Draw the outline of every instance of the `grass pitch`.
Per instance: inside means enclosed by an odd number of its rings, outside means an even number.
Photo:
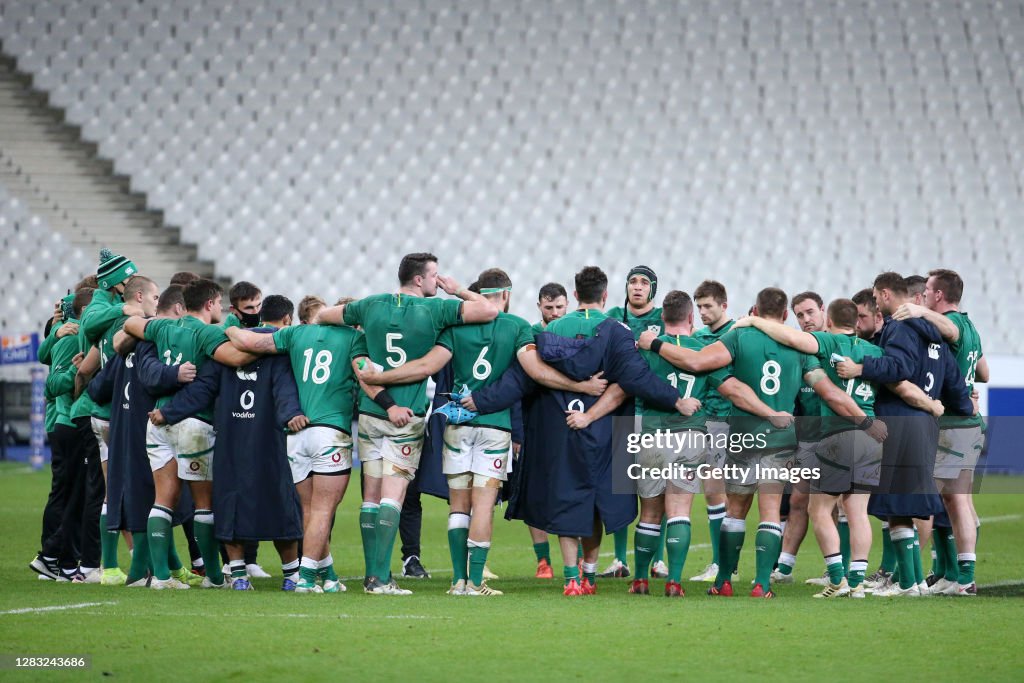
[[[280,592],[280,565],[270,543],[260,548],[260,561],[276,578],[255,581],[256,592],[202,591],[155,591],[42,582],[26,566],[37,549],[42,508],[49,486],[49,472],[33,473],[22,464],[0,463],[0,656],[90,655],[92,667],[85,671],[2,671],[0,679],[111,678],[123,680],[468,680],[657,680],[666,678],[788,680],[920,680],[1020,680],[1024,659],[1018,627],[1024,615],[1024,494],[987,493],[975,499],[983,522],[977,569],[979,597],[812,601],[813,586],[781,585],[776,601],[710,598],[703,594],[706,584],[685,583],[687,598],[672,601],[659,596],[664,582],[654,579],[650,598],[626,595],[626,580],[601,580],[597,597],[562,598],[560,581],[533,580],[535,560],[525,526],[497,519],[489,567],[502,578],[491,583],[506,595],[489,599],[445,596],[450,574],[446,537],[447,506],[441,501],[424,498],[423,561],[433,573],[432,580],[401,582],[416,593],[406,598],[363,595],[359,579],[348,580],[349,593],[335,595],[299,595]],[[351,578],[361,574],[362,560],[357,523],[358,486],[354,486],[340,509],[332,547],[338,573]],[[703,502],[694,502],[693,542],[684,577],[697,573],[711,559]],[[811,534],[799,554],[797,580],[820,575],[824,564]],[[736,587],[744,589],[753,575],[754,552],[749,534]],[[877,533],[869,570],[876,568],[880,554]],[[1020,491],[1022,482],[1006,480],[1007,487]],[[179,529],[178,552],[188,555]],[[122,546],[122,566],[127,569],[128,555]],[[987,490],[1000,488],[990,479]]]

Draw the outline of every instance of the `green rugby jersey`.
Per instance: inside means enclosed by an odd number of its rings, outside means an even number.
[[[50,333],[40,345],[38,352],[38,360],[42,365],[50,366],[52,351],[58,340],[56,335],[59,328],[63,323],[58,323],[51,326]],[[48,433],[52,431],[56,423],[57,414],[55,401],[47,398],[45,402],[44,425],[45,431]]]
[[[111,290],[98,289],[94,291],[92,301],[83,311],[80,327],[82,334],[79,335],[80,345],[78,350],[87,355],[93,346],[100,346],[100,369],[113,354],[112,342],[113,336],[127,317],[123,313],[122,307],[124,303],[122,297]],[[77,419],[81,417],[92,416],[106,420],[110,419],[110,405],[100,406],[94,402],[86,390],[73,403],[71,411],[71,419]],[[112,328],[120,322],[116,330]]]
[[[364,333],[349,326],[300,325],[281,328],[272,334],[277,350],[288,355],[298,389],[300,404],[311,425],[330,426],[350,434],[355,407],[354,396],[359,385],[351,366],[352,359],[369,356]]]
[[[38,359],[41,364],[49,366],[51,363],[51,358],[52,350],[58,339],[56,335],[59,329],[64,323],[56,323],[51,326],[50,332],[40,344],[38,351]]]
[[[229,340],[220,326],[205,323],[192,315],[186,315],[178,320],[157,318],[148,321],[145,328],[145,339],[156,344],[158,357],[167,365],[179,365],[189,361],[196,367],[198,373],[207,359],[212,357],[218,347]],[[213,423],[212,409],[198,414],[195,417],[204,421]],[[174,396],[160,397],[156,403],[157,409],[167,404]]]
[[[74,381],[77,371],[72,361],[79,351],[81,329],[78,334],[66,336],[57,341],[52,350],[50,371],[45,384],[44,396],[47,401],[52,401],[54,406],[52,414],[47,413],[46,431],[52,431],[56,425],[74,426],[71,415],[73,404]]]
[[[398,294],[378,294],[347,304],[344,308],[344,323],[351,325],[360,325],[365,332],[370,359],[385,369],[396,368],[425,355],[433,348],[441,332],[448,326],[461,324],[462,300],[427,298]],[[427,379],[416,383],[388,386],[388,392],[399,406],[410,408],[418,416],[425,416],[428,405],[426,393]],[[364,392],[360,392],[359,412],[387,420],[386,412],[370,399]]]
[[[731,403],[720,395],[715,387],[710,387],[704,406],[704,410],[709,420],[716,421],[726,421],[731,411]],[[712,344],[732,328],[734,321],[730,320],[714,331],[706,326],[695,332],[692,337],[706,346]]]
[[[490,323],[446,328],[436,342],[451,352],[454,378],[454,390],[460,390],[464,385],[473,391],[492,384],[510,367],[520,349],[534,342],[534,335],[528,322],[517,316],[502,312]],[[500,412],[479,415],[466,424],[496,428],[511,431],[510,411],[506,409]]]
[[[840,378],[835,369],[835,363],[830,359],[833,353],[849,358],[857,363],[862,363],[865,357],[882,357],[884,353],[881,348],[852,334],[841,334],[826,332],[813,332],[819,347],[816,357],[831,381],[837,386],[843,389],[868,416],[874,416],[874,406],[877,390],[875,383],[861,377],[845,380]],[[854,424],[845,418],[839,417],[825,402],[821,401],[821,413],[823,420],[821,439],[830,434],[855,428]]]
[[[550,322],[545,331],[564,337],[573,338],[589,338],[594,336],[594,329],[609,317],[606,314],[596,309],[579,309]]]
[[[123,327],[124,323],[129,317],[122,315],[110,325],[99,339],[96,345],[99,351],[100,371],[115,354],[113,346],[113,338]],[[110,404],[99,404],[93,401],[85,390],[76,402],[72,412],[72,417],[76,418],[83,415],[89,415],[106,421],[110,421]]]
[[[678,430],[690,429],[706,431],[707,414],[703,405],[709,391],[728,377],[728,371],[724,368],[708,373],[700,373],[690,374],[673,365],[667,360],[649,350],[640,350],[641,355],[654,373],[676,387],[681,398],[694,398],[702,402],[702,407],[693,416],[685,417],[674,411],[666,411],[645,405],[642,399],[637,399],[637,414],[641,415],[645,432],[660,428]],[[662,342],[697,351],[705,346],[691,336],[671,335],[666,334],[659,337]]]
[[[225,317],[223,321],[219,326],[221,329],[226,330],[233,327],[242,327],[239,318],[233,313],[229,313]]]
[[[538,321],[540,322],[535,323],[531,326],[531,330],[533,334],[537,334],[546,331],[545,325],[543,321]]]
[[[750,387],[761,401],[776,411],[793,412],[800,389],[804,384],[804,374],[820,366],[815,358],[778,343],[755,327],[732,329],[720,338],[733,358],[730,374]],[[796,445],[796,434],[793,425],[781,430],[772,426],[768,420],[756,417],[733,405],[730,414],[730,425],[733,432],[765,435],[765,449],[778,449],[791,448]]]
[[[646,313],[640,316],[636,316],[630,311],[621,307],[615,307],[607,311],[607,317],[625,323],[632,331],[635,339],[639,339],[640,335],[646,331],[651,331],[660,336],[664,334],[664,325],[661,317],[662,309],[656,306]],[[623,321],[623,315],[625,309],[626,319]]]
[[[957,327],[959,331],[959,338],[956,342],[949,345],[955,357],[959,370],[963,374],[968,391],[974,392],[976,368],[979,361],[983,354],[980,337],[972,321],[968,318],[968,314],[958,311],[952,311],[945,314]],[[983,421],[980,416],[973,416],[969,417],[949,415],[939,419],[940,428],[963,428],[981,426]]]

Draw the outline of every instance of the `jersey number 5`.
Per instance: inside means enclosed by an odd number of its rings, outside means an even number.
[[[387,354],[386,362],[393,368],[400,367],[406,363],[407,357],[405,350],[394,344],[401,340],[403,336],[401,333],[387,333],[385,336],[385,342]],[[396,358],[392,358],[391,354],[395,354]]]

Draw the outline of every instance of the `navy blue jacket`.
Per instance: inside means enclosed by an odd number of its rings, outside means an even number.
[[[231,368],[211,360],[205,363],[194,381],[177,392],[171,402],[160,409],[168,424],[174,424],[215,404],[215,421],[216,437],[213,465],[213,493],[216,537],[224,541],[261,540],[288,540],[301,538],[303,533],[301,505],[293,483],[288,463],[285,427],[288,421],[302,413],[295,382],[289,359],[285,356],[265,356],[242,368]]]
[[[932,398],[941,400],[951,414],[973,415],[973,405],[963,377],[952,354],[934,325],[923,318],[898,321],[887,318],[880,337],[880,345],[886,354],[880,357],[868,357],[864,359],[862,374],[864,378],[881,384],[875,406],[878,415],[921,415],[928,414],[909,406],[886,388],[885,384],[908,380],[915,384]]]
[[[514,473],[515,489],[506,516],[511,519],[522,519],[532,526],[563,536],[592,536],[595,510],[609,533],[628,526],[636,516],[636,496],[632,493],[612,493],[612,415],[596,421],[585,430],[572,430],[565,423],[566,409],[586,410],[596,403],[596,398],[570,392],[550,390],[535,383],[516,361],[494,384],[473,392],[473,399],[480,412],[489,413],[508,408],[522,400],[526,427],[524,452]],[[574,380],[581,381],[602,370],[609,383],[617,383],[625,391],[663,409],[673,410],[679,391],[653,373],[637,351],[632,331],[617,321],[607,320],[596,328],[594,338],[571,339],[544,332],[537,334],[536,339],[540,357],[553,367]]]
[[[141,340],[127,356],[114,355],[88,385],[87,390],[94,402],[111,405],[107,484],[107,525],[110,530],[124,529],[135,532],[145,532],[150,511],[154,502],[155,490],[146,447],[146,434],[149,412],[154,408],[156,397],[173,392],[179,388],[176,366],[168,366],[160,361],[154,344]],[[192,517],[193,508],[190,493],[185,489],[175,512],[174,523],[178,524]]]

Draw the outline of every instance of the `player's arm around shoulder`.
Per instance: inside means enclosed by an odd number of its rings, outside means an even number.
[[[659,339],[657,334],[651,331],[646,331],[641,334],[638,344],[640,349],[648,349],[662,357],[676,367],[690,372],[704,373],[719,369],[732,363],[733,355],[731,351],[721,339],[704,347],[698,351],[681,346],[665,343]]]
[[[742,329],[746,327],[753,327],[759,330],[778,343],[804,353],[813,355],[819,353],[819,343],[817,338],[813,335],[780,322],[766,319],[758,316],[744,316],[736,321],[731,329]]]
[[[274,334],[260,333],[236,327],[232,327],[224,330],[233,347],[240,351],[252,354],[270,354],[278,352],[278,335],[282,330]]]
[[[125,321],[123,329],[124,332],[139,340],[147,340],[146,332],[149,327],[150,335],[155,334],[162,325],[157,319],[147,319],[140,316],[131,316]]]

